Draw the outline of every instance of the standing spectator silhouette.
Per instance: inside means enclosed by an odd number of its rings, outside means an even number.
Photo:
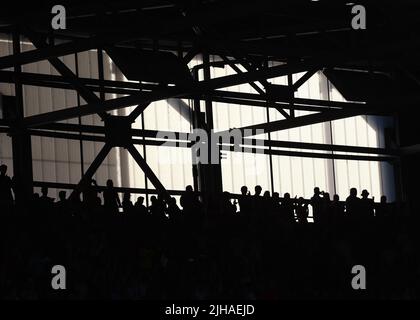
[[[303,224],[307,224],[308,222],[308,217],[309,213],[308,204],[305,203],[303,197],[299,197],[299,198],[296,205],[296,214],[298,223]]]
[[[289,193],[285,193],[283,199],[281,203],[281,212],[283,216],[281,220],[287,224],[295,223],[294,205],[290,195]]]
[[[12,209],[13,204],[12,185],[13,187],[12,180],[6,173],[7,173],[7,166],[3,164],[3,165],[0,166],[0,208],[2,212],[6,213],[10,213]]]
[[[41,188],[41,195],[40,200],[43,206],[46,207],[50,208],[54,201],[54,198],[49,197],[48,195],[49,191],[47,186],[46,188],[45,186]]]
[[[256,185],[254,189],[255,191],[254,195],[252,197],[252,208],[251,219],[255,219],[258,215],[257,213],[262,210],[263,200],[261,196],[262,188],[260,185]]]
[[[331,205],[331,212],[332,220],[333,222],[337,222],[343,219],[344,215],[344,204],[340,202],[340,200],[339,195],[335,194]]]
[[[106,212],[111,213],[118,213],[118,208],[121,207],[121,203],[118,194],[115,189],[113,183],[112,179],[108,179],[106,185],[106,189],[103,191],[104,205]]]
[[[183,209],[185,215],[187,219],[191,220],[200,215],[200,206],[201,206],[200,202],[195,194],[191,185],[187,185],[185,193],[181,196],[180,201],[180,203]]]
[[[66,198],[66,191],[60,191],[58,195],[59,195],[59,199],[55,204],[56,209],[60,214],[65,215],[68,213],[68,209],[69,209],[68,205],[68,201]]]
[[[135,211],[137,216],[138,215],[142,217],[142,218],[146,216],[147,214],[147,209],[145,205],[143,204],[145,199],[143,196],[139,196],[137,199],[136,203],[134,205]]]
[[[252,210],[251,207],[251,197],[247,187],[246,186],[242,186],[241,189],[241,195],[239,198],[239,203],[240,211],[241,215],[245,217],[249,217],[250,211]]]
[[[271,220],[273,221],[277,220],[277,218],[281,210],[280,205],[280,197],[278,192],[274,192],[272,197],[271,202],[270,212],[269,212]]]
[[[368,190],[363,190],[361,194],[362,198],[360,200],[360,213],[362,218],[365,219],[373,218],[374,216],[374,199],[372,198],[368,198],[369,194]]]
[[[321,193],[319,187],[315,187],[314,190],[314,194],[310,202],[313,209],[313,215],[314,223],[319,223],[322,218],[323,210],[323,201],[320,195],[321,195]]]
[[[179,221],[181,217],[181,211],[176,202],[176,200],[174,197],[170,197],[168,201],[168,205],[167,212],[169,216],[169,218],[175,221]]]
[[[134,206],[131,200],[131,195],[129,192],[125,192],[123,196],[123,200],[122,205],[124,214],[132,214],[133,212]]]
[[[380,202],[376,207],[375,213],[375,217],[379,219],[387,219],[392,216],[392,209],[389,203],[387,203],[387,197],[383,195],[384,196],[381,196]]]
[[[331,216],[332,204],[329,193],[325,192],[323,195],[322,200],[321,218],[321,222],[324,223],[331,223]]]
[[[360,200],[357,196],[357,189],[355,188],[351,188],[350,191],[350,195],[347,197],[346,202],[346,215],[352,219],[357,219],[360,215]]]
[[[83,193],[83,203],[85,207],[89,210],[96,209],[98,205],[101,205],[101,201],[98,195],[97,184],[95,180],[91,179],[89,184],[84,188]]]

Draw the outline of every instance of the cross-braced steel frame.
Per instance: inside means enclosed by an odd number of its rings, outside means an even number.
[[[294,142],[273,140],[269,134],[273,132],[361,115],[393,115],[396,110],[395,101],[340,102],[323,100],[297,98],[294,93],[318,71],[348,62],[358,53],[341,50],[332,53],[306,51],[300,59],[284,57],[291,53],[277,57],[273,53],[252,58],[241,46],[230,45],[204,28],[192,17],[185,15],[186,20],[193,28],[196,40],[186,45],[179,41],[178,56],[186,65],[197,55],[202,56],[202,64],[190,69],[192,82],[172,86],[156,83],[128,82],[103,79],[103,48],[122,45],[133,38],[133,33],[116,32],[111,35],[92,35],[83,38],[71,37],[64,33],[48,34],[37,31],[24,24],[13,24],[0,30],[13,35],[14,54],[0,58],[0,81],[15,84],[17,118],[10,120],[0,120],[0,131],[9,133],[13,139],[15,171],[23,188],[23,193],[30,194],[32,186],[45,186],[61,188],[72,188],[77,195],[91,179],[111,149],[115,147],[123,147],[128,151],[155,189],[119,188],[117,190],[144,193],[159,193],[165,196],[180,194],[180,190],[167,190],[135,146],[158,146],[163,144],[175,147],[190,148],[194,142],[182,140],[186,133],[168,131],[168,136],[177,136],[177,141],[166,139],[156,139],[157,131],[131,128],[132,124],[152,102],[167,99],[188,99],[194,103],[188,107],[193,116],[191,120],[193,128],[213,129],[212,103],[219,102],[232,105],[251,106],[258,108],[273,109],[283,116],[283,120],[271,121],[267,116],[267,122],[241,128],[241,132],[258,129],[268,134],[268,139],[262,141],[246,135],[242,137],[243,152],[255,153],[261,143],[266,147],[262,152],[270,157],[278,155],[316,158],[391,162],[398,168],[399,157],[407,151],[394,147],[374,148],[326,144]],[[77,185],[32,181],[30,136],[38,136],[86,141],[99,141],[105,143],[92,163],[83,173],[81,180]],[[28,116],[24,116],[22,89],[23,85],[75,90],[87,103],[60,110]],[[98,54],[99,79],[83,78],[69,69],[58,57],[81,52],[95,49]],[[196,188],[208,192],[221,191],[221,168],[205,166],[194,168]],[[21,65],[46,60],[58,71],[59,75],[51,75],[22,72]],[[59,121],[76,118],[96,114],[103,120],[104,126],[59,123]],[[236,73],[232,75],[211,78],[210,67],[230,66]],[[249,83],[256,93],[226,91],[227,87]],[[122,117],[111,116],[110,111],[136,105],[129,115]],[[24,52],[19,51],[22,36],[30,40],[36,49]],[[269,78],[288,76],[288,84],[283,86],[270,84]],[[219,143],[220,150],[236,151],[233,145],[228,143]],[[105,99],[105,93],[125,95],[114,99]],[[312,111],[310,115],[296,116],[295,110]],[[163,49],[159,45],[159,39],[151,39],[155,50]],[[270,60],[282,60],[281,64],[274,66],[267,65]],[[296,73],[304,74],[294,83],[291,76]],[[205,113],[201,114],[199,101],[204,101]],[[404,104],[414,104],[419,101],[411,99]],[[202,80],[197,77],[201,68],[203,72]],[[201,180],[206,180],[207,188],[203,188]],[[283,150],[279,148],[292,148],[300,151]],[[124,133],[120,138],[117,129],[121,129]],[[376,47],[377,52],[383,53],[383,48]],[[65,39],[70,41],[56,41]]]

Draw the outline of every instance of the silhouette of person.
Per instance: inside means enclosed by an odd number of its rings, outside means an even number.
[[[54,199],[48,196],[48,191],[49,193],[48,187],[45,187],[45,186],[41,188],[41,195],[40,199],[43,204],[46,205],[51,205],[54,201]]]
[[[12,189],[13,185],[12,180],[6,173],[7,173],[7,166],[3,164],[4,165],[0,165],[0,207],[2,211],[6,213],[10,213],[11,210],[13,205],[13,200]]]
[[[185,193],[181,196],[180,201],[180,203],[187,218],[189,219],[199,214],[200,206],[201,206],[200,202],[195,194],[191,185],[187,185]]]
[[[123,211],[125,214],[129,214],[133,213],[134,206],[131,200],[131,195],[129,192],[125,192],[123,195],[123,199],[122,203]]]
[[[262,191],[262,187],[260,185],[256,185],[258,186],[255,186],[254,191],[255,189],[255,193],[254,195],[255,197],[259,197],[260,196]]]
[[[322,221],[323,207],[323,200],[320,195],[321,195],[321,193],[319,187],[315,187],[314,190],[314,194],[311,199],[310,202],[313,209],[313,215],[314,223],[319,223],[321,219]]]
[[[142,217],[145,217],[147,214],[147,209],[145,205],[143,203],[145,198],[143,196],[139,196],[137,199],[136,204],[135,202],[134,206],[136,213]]]
[[[380,202],[377,206],[375,212],[375,217],[379,219],[384,219],[389,218],[392,214],[392,212],[391,207],[389,203],[387,203],[387,198],[384,194],[383,196],[381,196]]]
[[[351,188],[350,191],[350,195],[347,197],[346,202],[346,215],[351,218],[358,218],[360,215],[360,200],[357,196],[357,189],[355,188]]]
[[[167,212],[169,216],[169,218],[175,221],[179,221],[179,220],[181,217],[181,211],[176,202],[176,200],[174,197],[170,197],[168,201],[168,205]]]
[[[242,186],[241,189],[241,194],[239,198],[239,206],[241,215],[248,217],[251,209],[251,201],[250,192],[249,192],[247,187],[246,186]]]
[[[159,207],[157,201],[157,197],[154,195],[152,195],[150,199],[150,206],[148,208],[149,213],[154,217],[158,216],[159,214]]]
[[[283,221],[288,224],[295,223],[294,205],[290,195],[289,193],[285,193],[283,199],[281,203],[281,212],[283,216]]]
[[[340,202],[340,200],[339,195],[335,194],[333,197],[333,201],[331,205],[331,214],[333,222],[336,222],[340,220],[344,217],[344,204]]]
[[[369,193],[366,189],[364,190],[363,190],[361,194],[362,198],[360,200],[360,213],[363,218],[366,219],[374,217],[374,199],[372,198],[373,199],[368,198],[369,194]]]
[[[271,220],[273,220],[277,218],[280,211],[281,211],[280,204],[280,197],[278,192],[274,192],[272,197],[271,202],[270,212],[269,212]]]
[[[104,204],[105,210],[109,213],[118,213],[118,208],[121,207],[121,203],[118,194],[115,189],[113,183],[112,179],[108,179],[106,184],[106,188],[103,192]]]
[[[303,197],[299,197],[295,207],[296,211],[296,214],[298,223],[303,224],[307,224],[308,222],[308,217],[309,213],[308,204],[305,203]]]
[[[329,193],[325,192],[323,195],[322,200],[322,206],[321,222],[326,223],[330,223],[331,221],[331,216],[332,204]]]
[[[59,200],[55,203],[56,209],[59,213],[66,214],[68,210],[68,201],[66,198],[66,191],[60,191],[58,195],[59,196]]]
[[[260,209],[261,213],[260,217],[264,216],[264,219],[266,219],[270,212],[272,208],[272,200],[269,191],[265,191],[263,195],[261,200],[262,206]]]
[[[255,191],[254,195],[252,197],[252,215],[254,218],[257,217],[257,213],[262,210],[263,204],[263,200],[261,196],[262,188],[260,185],[256,185],[254,189]]]

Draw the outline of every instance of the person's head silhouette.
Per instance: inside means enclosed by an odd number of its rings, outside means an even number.
[[[289,193],[285,193],[284,195],[284,199],[290,199],[290,194]]]
[[[315,187],[314,190],[314,195],[319,195],[320,194],[320,190],[319,187]]]
[[[361,194],[363,199],[367,199],[369,195],[369,192],[365,189],[364,189]]]
[[[241,193],[242,195],[246,195],[248,191],[248,188],[246,186],[242,186],[241,189]]]
[[[152,205],[157,203],[157,197],[153,195],[153,197],[152,195],[150,199],[152,204]]]
[[[380,202],[383,204],[387,203],[387,198],[384,194],[383,196],[381,196]]]
[[[186,191],[189,192],[193,192],[193,187],[190,185],[189,184],[186,188]]]
[[[143,204],[144,200],[144,198],[145,197],[142,196],[138,197],[137,201],[139,204]]]
[[[6,174],[7,170],[7,165],[3,164],[1,165],[0,166],[0,175],[4,176]]]
[[[48,187],[45,187],[45,186],[41,188],[41,193],[43,197],[47,197],[48,195]]]
[[[66,191],[60,191],[59,193],[59,197],[60,201],[65,201],[66,199]]]
[[[112,188],[113,186],[113,181],[110,179],[108,179],[106,183],[106,184],[108,188]]]
[[[357,197],[357,189],[355,188],[351,188],[350,191],[350,196],[355,197]]]
[[[258,186],[255,186],[255,195],[260,195],[262,191],[262,187],[260,185],[256,185]]]
[[[339,198],[340,200],[339,195],[335,194],[333,197],[333,199],[335,202],[339,202]]]

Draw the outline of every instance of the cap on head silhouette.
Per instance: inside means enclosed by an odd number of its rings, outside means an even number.
[[[364,189],[361,194],[363,196],[361,197],[367,198],[369,196],[369,192],[365,189]]]

